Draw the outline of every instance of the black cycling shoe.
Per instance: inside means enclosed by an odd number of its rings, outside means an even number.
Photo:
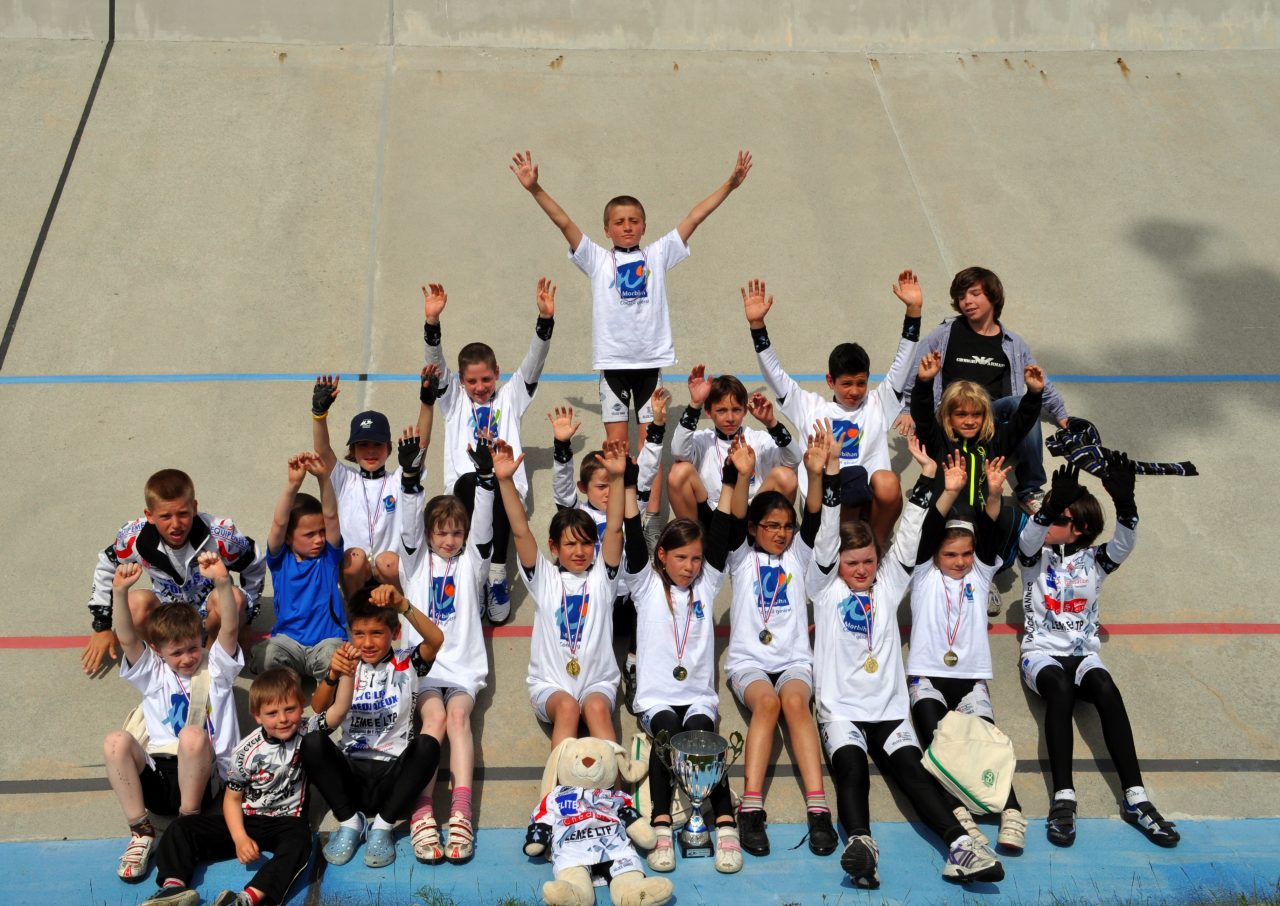
[[[807,813],[808,827],[808,844],[810,849],[815,855],[824,856],[832,854],[838,846],[838,836],[832,824],[830,811],[811,811]]]
[[[1076,813],[1077,803],[1073,800],[1060,799],[1053,801],[1046,822],[1046,832],[1049,842],[1062,847],[1069,847],[1075,842],[1076,830]]]
[[[770,845],[765,829],[767,816],[764,810],[740,810],[737,814],[737,823],[742,850],[755,856],[764,856],[770,853]]]
[[[1138,828],[1155,844],[1167,848],[1176,847],[1181,837],[1175,829],[1175,825],[1162,817],[1150,801],[1141,802],[1131,807],[1126,800],[1124,804],[1123,815],[1124,819]]]

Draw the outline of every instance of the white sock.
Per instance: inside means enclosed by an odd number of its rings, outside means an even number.
[[[1064,789],[1053,792],[1052,800],[1066,800],[1074,802],[1077,801],[1077,796],[1074,789]]]
[[[637,659],[636,654],[632,653],[628,653],[625,660],[625,665],[628,670],[633,669],[636,665]]]
[[[1132,807],[1138,805],[1139,803],[1148,801],[1148,797],[1143,786],[1137,786],[1125,789],[1124,794],[1127,804]]]
[[[969,834],[965,833],[958,837],[950,844],[950,848],[954,849],[967,842],[973,841]]]
[[[356,812],[352,817],[344,821],[340,822],[340,826],[354,830],[358,832],[363,831],[365,824],[365,819],[362,813]]]
[[[492,584],[505,580],[507,576],[506,564],[491,563],[489,571],[489,583]]]
[[[393,829],[394,823],[386,821],[380,814],[375,816],[371,824],[371,830],[388,831]]]

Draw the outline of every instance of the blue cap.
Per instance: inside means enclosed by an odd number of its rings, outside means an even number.
[[[389,422],[386,416],[376,411],[365,411],[354,416],[351,422],[350,436],[347,442],[348,448],[359,442],[391,443],[391,432]]]

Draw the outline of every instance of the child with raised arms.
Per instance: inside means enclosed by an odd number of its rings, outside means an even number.
[[[826,447],[805,452],[820,459],[816,474],[811,468],[804,518],[799,527],[794,506],[781,492],[764,489],[749,502],[733,498],[732,514],[743,543],[731,549],[727,564],[732,586],[729,644],[724,666],[730,689],[751,715],[747,733],[744,765],[745,783],[737,820],[743,849],[757,857],[769,854],[763,791],[780,715],[785,718],[806,801],[809,849],[818,855],[830,855],[838,844],[823,786],[820,744],[810,710],[813,686],[813,659],[809,639],[806,579],[819,526]]]
[[[752,448],[740,440],[733,445],[727,458],[721,499],[707,531],[695,520],[675,519],[662,530],[651,562],[634,543],[627,544],[626,563],[638,620],[638,663],[635,705],[643,731],[656,738],[662,732],[673,735],[684,730],[714,731],[717,722],[719,697],[716,689],[713,603],[723,581],[733,528],[730,507],[735,496],[745,505],[749,479],[755,465]],[[653,824],[658,840],[647,858],[654,871],[671,872],[675,866],[671,819],[672,778],[657,745],[651,748],[649,774]],[[708,795],[715,823],[715,867],[724,874],[739,871],[744,863],[726,774]],[[628,516],[626,530],[628,541],[639,528],[639,517]]]
[[[237,640],[236,597],[225,563],[216,552],[201,551],[196,561],[201,577],[213,587],[212,598],[221,616],[217,641],[206,650],[202,647],[200,617],[194,608],[178,602],[159,606],[148,621],[149,644],[135,631],[129,592],[144,572],[138,563],[120,563],[116,568],[111,590],[115,632],[123,652],[119,675],[142,693],[141,713],[145,723],[145,744],[125,729],[112,731],[103,742],[107,776],[130,830],[130,840],[118,864],[117,875],[126,882],[143,879],[157,835],[149,814],[193,816],[209,806],[229,771],[232,750],[240,738],[232,686],[244,663]]]
[[[201,898],[190,886],[198,863],[235,859],[247,866],[260,860],[265,851],[273,854],[240,891],[224,890],[212,901],[214,906],[277,906],[285,901],[289,890],[308,863],[312,847],[312,834],[306,813],[307,779],[301,763],[300,742],[307,732],[328,732],[331,720],[336,725],[351,704],[352,677],[341,675],[335,699],[328,711],[306,719],[303,692],[298,674],[287,666],[266,670],[253,681],[249,691],[249,710],[258,727],[234,748],[220,815],[191,815],[178,818],[163,835],[156,857],[158,894],[139,906],[195,906]]]
[[[1143,782],[1132,729],[1121,693],[1101,657],[1099,598],[1103,582],[1124,563],[1135,545],[1138,514],[1134,493],[1135,472],[1125,453],[1109,452],[1102,482],[1116,509],[1116,527],[1113,537],[1101,545],[1095,543],[1105,524],[1099,501],[1080,485],[1076,466],[1062,466],[1053,475],[1051,489],[1033,521],[1023,529],[1019,548],[1023,582],[1024,629],[1020,665],[1024,683],[1045,701],[1044,732],[1054,790],[1046,827],[1049,841],[1060,846],[1072,846],[1076,835],[1076,796],[1072,775],[1072,717],[1077,701],[1090,702],[1097,709],[1107,750],[1116,768],[1123,793],[1122,816],[1160,847],[1175,847],[1181,838],[1173,823],[1164,819],[1148,798]]]
[[[912,580],[910,650],[906,665],[912,717],[923,746],[929,747],[940,720],[952,709],[995,723],[988,682],[993,676],[986,616],[979,602],[986,601],[992,581],[1001,562],[995,536],[995,525],[986,508],[972,510],[972,521],[947,518],[960,494],[976,481],[961,450],[953,450],[945,462],[943,490],[925,516]],[[1026,822],[1012,786],[1001,814],[997,845],[1010,853],[1020,853],[1024,849]],[[977,827],[967,808],[949,793],[945,794],[958,820],[967,833],[985,846],[989,842]],[[1008,472],[998,460],[983,463],[994,507]]]
[[[793,502],[797,491],[796,471],[801,453],[786,427],[775,417],[772,404],[759,392],[748,397],[745,385],[734,375],[720,375],[708,379],[704,365],[698,364],[692,370],[688,379],[690,402],[673,433],[671,451],[675,460],[668,478],[668,496],[672,511],[677,518],[698,518],[705,522],[718,503],[722,466],[729,446],[735,437],[743,436],[756,452],[756,471],[750,478],[750,497],[771,491]],[[748,411],[767,428],[767,432],[746,428],[743,422]],[[710,416],[713,428],[698,430],[697,425],[703,410]]]
[[[958,882],[997,881],[1003,879],[1003,866],[961,826],[937,785],[921,764],[922,751],[911,722],[897,615],[899,605],[910,585],[922,523],[929,505],[933,474],[937,467],[912,437],[911,453],[921,465],[922,476],[910,496],[892,548],[883,557],[872,530],[864,521],[840,523],[839,448],[826,421],[816,424],[805,459],[811,485],[822,471],[822,517],[808,582],[815,623],[814,661],[817,721],[830,764],[840,822],[847,838],[840,864],[856,888],[878,888],[879,848],[870,831],[868,757],[905,793],[922,822],[948,847],[942,877]],[[963,472],[953,469],[951,479],[963,481]]]
[[[589,736],[615,741],[613,716],[620,674],[613,650],[613,605],[623,549],[622,528],[625,498],[631,496],[628,509],[638,516],[633,484],[628,495],[624,490],[624,475],[628,467],[625,442],[606,442],[599,459],[610,484],[606,506],[607,522],[596,556],[597,534],[593,519],[581,509],[561,509],[552,517],[547,545],[555,563],[543,557],[530,530],[525,510],[512,480],[519,461],[503,443],[495,451],[495,469],[524,580],[536,605],[527,680],[531,704],[538,720],[551,725],[551,745],[553,749],[563,740],[577,735],[580,721],[585,721]],[[632,541],[643,547],[642,538]]]
[[[113,579],[121,563],[139,563],[151,583],[151,589],[131,589],[127,601],[131,619],[130,633],[143,641],[149,640],[148,621],[150,614],[163,604],[182,602],[197,610],[203,636],[210,642],[220,635],[220,607],[207,608],[207,600],[215,586],[197,566],[200,553],[216,552],[229,570],[241,573],[241,588],[232,587],[238,625],[245,629],[256,614],[267,571],[265,561],[253,539],[241,533],[232,520],[200,512],[191,477],[178,469],[165,469],[151,475],[144,486],[144,517],[125,524],[118,532],[115,541],[99,554],[89,604],[93,631],[80,663],[88,675],[96,675],[104,664],[118,655],[119,639],[113,629],[114,596]]]
[[[840,343],[829,354],[826,381],[833,395],[829,400],[800,388],[779,363],[764,322],[774,302],[762,280],[752,279],[740,292],[761,370],[783,413],[796,426],[807,426],[822,418],[828,418],[841,445],[841,499],[846,518],[865,515],[883,548],[902,508],[901,484],[890,464],[888,448],[889,430],[901,404],[903,389],[910,374],[919,337],[923,298],[917,277],[909,270],[902,272],[891,290],[906,307],[901,337],[895,357],[882,383],[869,392],[870,357],[858,343]]]
[[[472,342],[459,349],[456,373],[449,370],[442,351],[441,315],[447,303],[447,294],[440,283],[422,287],[424,298],[424,334],[426,363],[439,368],[441,414],[444,421],[444,489],[462,501],[470,514],[474,509],[476,478],[466,451],[483,437],[506,442],[518,457],[522,449],[520,434],[521,419],[533,399],[548,352],[554,326],[556,287],[546,278],[539,278],[536,291],[537,317],[532,341],[522,364],[501,387],[497,386],[501,375],[493,348],[481,342]],[[500,625],[510,619],[511,605],[506,566],[510,532],[503,506],[493,505],[493,547],[484,605],[489,622]],[[528,492],[528,478],[522,465],[514,478],[522,499]]]

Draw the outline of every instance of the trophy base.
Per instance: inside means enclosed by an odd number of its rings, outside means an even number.
[[[706,831],[691,833],[684,829],[677,836],[682,858],[688,859],[695,858],[710,858],[714,856],[710,833]]]

